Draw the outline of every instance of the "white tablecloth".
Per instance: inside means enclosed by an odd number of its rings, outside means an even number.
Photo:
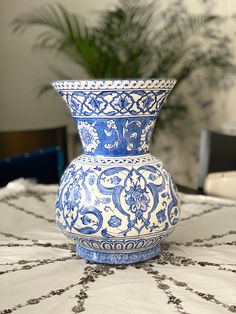
[[[203,196],[180,195],[182,202],[182,218],[175,231],[162,246],[162,254],[159,258],[140,264],[128,266],[107,266],[92,264],[76,257],[74,253],[74,247],[57,229],[54,222],[54,205],[57,186],[35,185],[22,180],[0,190],[0,313],[19,313],[40,314],[55,313],[60,314],[84,312],[90,314],[147,314],[152,313],[169,314],[174,313],[209,314],[236,312],[236,202]]]

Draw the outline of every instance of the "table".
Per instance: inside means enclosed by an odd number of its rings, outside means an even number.
[[[54,222],[54,206],[57,186],[38,185],[24,180],[19,180],[0,190],[0,313],[26,313],[33,314],[62,313],[115,314],[184,313],[199,314],[236,312],[236,252],[235,248],[236,240],[236,202],[204,196],[180,194],[182,206],[182,218],[174,233],[162,245],[162,253],[160,257],[144,263],[128,266],[110,266],[91,264],[75,256],[74,247],[58,230]]]

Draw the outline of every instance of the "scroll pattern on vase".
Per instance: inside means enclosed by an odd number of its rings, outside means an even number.
[[[68,232],[89,235],[94,235],[106,238],[117,237],[136,236],[164,231],[175,226],[179,218],[178,203],[175,186],[166,170],[158,163],[151,165],[126,165],[110,168],[97,166],[91,167],[79,164],[75,160],[66,171],[62,179],[58,197],[57,208],[57,222],[61,228]],[[87,192],[92,190],[92,194]]]
[[[142,119],[138,118],[114,119],[75,119],[77,125],[85,154],[115,156],[139,155],[147,153],[149,150],[149,146],[156,119],[152,117],[143,117]]]
[[[88,116],[112,116],[137,115],[141,114],[150,115],[156,115],[160,110],[164,102],[170,91],[165,89],[155,91],[139,90],[141,91],[126,91],[122,92],[116,91],[103,91],[99,92],[89,91],[74,91],[68,92],[60,91],[59,94],[63,97],[70,109],[73,117]]]

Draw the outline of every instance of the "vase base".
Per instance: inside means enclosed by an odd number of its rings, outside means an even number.
[[[160,251],[160,244],[158,244],[158,245],[154,247],[147,250],[137,252],[121,253],[105,252],[97,251],[86,249],[77,244],[76,248],[76,255],[87,260],[95,263],[112,264],[131,264],[145,261],[159,255]]]

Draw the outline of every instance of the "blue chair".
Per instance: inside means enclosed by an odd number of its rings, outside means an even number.
[[[26,178],[34,178],[37,182],[47,184],[58,183],[67,163],[67,151],[66,130],[65,126],[60,128],[28,131],[12,132],[0,132],[0,186],[4,186],[11,181],[21,177]]]

